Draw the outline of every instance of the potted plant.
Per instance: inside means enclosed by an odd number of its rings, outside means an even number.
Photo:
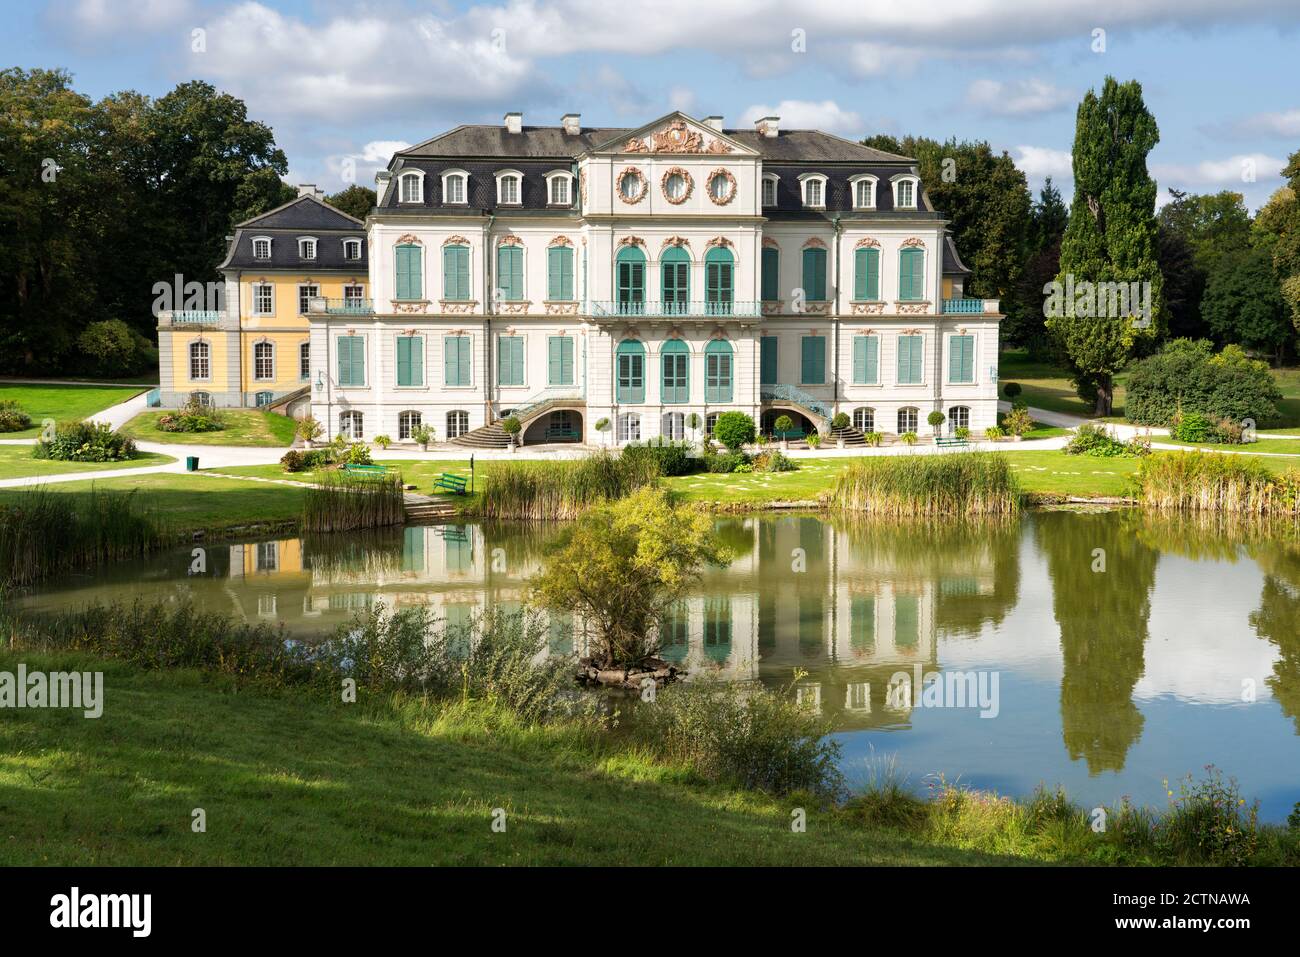
[[[849,425],[850,421],[848,415],[843,412],[839,412],[832,418],[831,427],[836,436],[837,449],[845,449],[845,440],[843,432]]]
[[[907,446],[914,446],[918,440],[918,436],[916,432],[912,431],[902,433],[899,437],[900,441]]]
[[[521,432],[522,426],[520,420],[515,416],[512,415],[505,418],[502,422],[502,426],[509,437],[510,441],[508,448],[512,453],[520,441],[519,437]]]
[[[295,427],[295,434],[302,439],[305,447],[311,448],[314,441],[322,435],[324,430],[320,422],[310,415],[300,418]]]
[[[965,441],[969,440],[971,433],[969,427],[964,426],[960,426],[955,429],[954,434],[956,438]]]
[[[422,451],[427,451],[429,443],[434,437],[435,431],[433,427],[421,424],[412,429],[411,435]]]
[[[390,436],[386,434],[380,434],[373,437],[372,442],[373,444],[385,452],[392,443],[392,440]]]
[[[608,418],[602,417],[594,423],[594,427],[597,432],[604,434],[610,429],[610,419]]]
[[[878,447],[881,445],[883,437],[881,433],[873,430],[864,433],[864,438],[868,446],[873,447]]]
[[[1003,429],[997,426],[991,426],[985,429],[985,435],[987,440],[994,442],[999,441],[1004,435]]]
[[[774,430],[780,438],[782,450],[789,450],[788,434],[793,428],[793,420],[787,415],[783,414],[777,418],[773,424]]]
[[[807,437],[806,441],[810,448],[815,450],[819,448],[821,443],[821,435],[817,432],[812,432]]]
[[[936,436],[940,435],[940,427],[946,419],[944,413],[938,410],[932,410],[927,417],[927,421]]]

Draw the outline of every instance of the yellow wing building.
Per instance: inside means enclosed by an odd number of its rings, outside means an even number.
[[[160,405],[175,408],[192,398],[211,406],[276,408],[295,415],[307,413],[310,402],[310,314],[368,312],[368,257],[364,223],[325,203],[313,185],[303,185],[297,199],[237,225],[225,259],[218,267],[224,278],[224,308],[218,311],[182,310],[160,313],[158,324],[160,355]]]

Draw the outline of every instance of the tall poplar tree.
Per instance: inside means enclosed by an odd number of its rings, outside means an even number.
[[[1156,184],[1147,171],[1147,156],[1160,139],[1155,119],[1146,108],[1138,81],[1119,82],[1107,76],[1100,96],[1090,89],[1078,108],[1072,156],[1076,191],[1062,244],[1057,282],[1078,289],[1081,283],[1149,283],[1151,322],[1143,327],[1140,315],[1131,307],[1129,315],[1107,315],[1106,303],[1087,304],[1086,297],[1066,297],[1060,314],[1046,321],[1071,366],[1079,396],[1093,400],[1098,415],[1110,415],[1113,402],[1113,378],[1145,341],[1157,338],[1163,321],[1162,278],[1158,258],[1158,232],[1155,214]]]

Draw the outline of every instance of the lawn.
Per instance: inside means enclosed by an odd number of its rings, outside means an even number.
[[[439,475],[445,472],[468,477],[470,473],[468,459],[427,461],[396,460],[377,457],[372,460],[377,464],[396,466],[406,483],[416,485],[420,493],[431,493],[433,483]],[[212,470],[222,475],[247,476],[309,482],[314,481],[318,473],[311,471],[288,473],[278,464],[268,464],[217,468]],[[481,482],[490,464],[478,461],[475,468],[476,480]]]
[[[95,721],[66,709],[15,709],[0,726],[0,866],[211,865],[290,866],[355,865],[947,865],[1015,863],[1019,860],[937,845],[820,810],[807,799],[781,799],[699,782],[687,769],[653,762],[625,745],[565,726],[528,728],[471,712],[420,715],[413,705],[402,711],[387,698],[347,706],[302,690],[266,694],[190,671],[140,672],[124,664],[64,656],[54,658],[0,653],[0,669],[13,671],[20,659],[30,668],[104,671],[105,713]],[[791,833],[791,808],[806,807],[807,832]],[[207,816],[204,834],[191,830],[192,811],[200,806]],[[492,831],[494,808],[505,809],[505,832]]]
[[[1287,438],[1262,440],[1244,445],[1238,444],[1210,443],[1193,443],[1162,436],[1154,436],[1152,441],[1162,444],[1170,444],[1205,451],[1220,451],[1300,455],[1300,438],[1293,439]]]
[[[31,385],[0,381],[0,400],[16,401],[20,408],[29,415],[34,424],[32,428],[21,432],[0,433],[0,439],[35,437],[38,433],[40,421],[50,417],[57,421],[86,419],[103,410],[132,398],[143,390],[137,387],[98,384],[76,385]]]
[[[220,411],[227,427],[220,431],[201,433],[178,433],[161,431],[156,426],[158,419],[166,412],[156,411],[144,412],[134,418],[123,427],[122,431],[140,441],[171,444],[234,446],[253,447],[287,447],[292,443],[296,423],[289,417],[275,413],[244,409],[229,409]]]
[[[33,446],[0,446],[0,479],[82,472],[89,472],[163,465],[175,462],[175,458],[157,453],[140,452],[135,459],[123,462],[68,462],[37,459],[32,456]]]
[[[1031,360],[1024,350],[1008,350],[999,356],[999,388],[1010,380],[1019,383],[1023,389],[1020,399],[1032,408],[1038,408],[1061,413],[1093,417],[1094,409],[1078,397],[1067,371],[1047,363]],[[1122,416],[1125,393],[1123,384],[1127,377],[1126,373],[1117,374],[1113,411],[1114,417]]]

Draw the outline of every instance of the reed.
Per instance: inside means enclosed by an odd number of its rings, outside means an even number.
[[[1142,459],[1136,478],[1140,500],[1144,507],[1161,511],[1206,511],[1243,514],[1300,516],[1300,470],[1292,469],[1283,474],[1274,473],[1260,463],[1238,455],[1198,452],[1168,453]]]
[[[995,453],[971,452],[957,454],[911,455],[865,458],[854,462],[842,472],[829,496],[829,506],[846,511],[869,512],[893,518],[915,516],[1014,515],[1020,510],[1022,492],[1007,459]]]
[[[658,464],[649,457],[617,457],[603,452],[580,459],[551,462],[516,462],[494,463],[487,472],[486,488],[478,506],[479,514],[486,518],[532,520],[573,519],[594,505],[623,498],[638,488],[656,483],[659,477]]]
[[[302,523],[303,530],[310,532],[332,532],[384,527],[403,523],[405,519],[404,498],[401,475],[391,474],[369,476],[330,471],[322,473],[316,483],[306,491]]]
[[[88,493],[58,493],[39,487],[19,492],[16,501],[0,507],[0,584],[23,587],[51,575],[91,566],[101,562],[135,559],[166,545],[171,538],[165,521],[152,509],[145,506],[136,491],[105,491],[92,487]]]

